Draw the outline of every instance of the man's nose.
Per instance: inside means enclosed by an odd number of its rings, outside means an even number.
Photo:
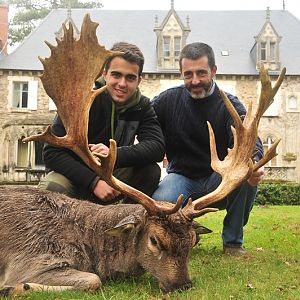
[[[201,81],[199,75],[198,77],[197,73],[193,73],[192,76],[192,84],[197,84]]]
[[[119,79],[119,85],[121,86],[125,86],[126,84],[126,78],[123,76],[122,75]]]

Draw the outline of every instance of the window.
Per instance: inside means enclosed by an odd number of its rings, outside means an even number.
[[[28,165],[28,145],[27,143],[23,143],[22,140],[25,137],[23,137],[17,141],[17,167],[27,167]]]
[[[297,101],[296,97],[292,96],[288,98],[288,109],[295,110],[297,109]]]
[[[267,150],[270,149],[274,142],[274,140],[270,137],[266,137],[268,138],[264,141],[263,145],[264,149],[264,152],[265,154]],[[267,166],[272,167],[278,166],[278,160],[277,162],[278,156],[277,156],[273,158],[267,163],[266,167]]]
[[[229,56],[229,51],[227,50],[222,50],[221,53],[222,56]]]
[[[32,164],[35,169],[39,169],[44,168],[44,164],[42,154],[43,147],[44,143],[40,141],[35,141],[33,145],[34,145],[34,154],[33,161],[34,163]]]
[[[278,117],[280,114],[280,108],[282,101],[282,93],[281,89],[279,89],[274,97],[273,101],[271,104],[264,113],[263,116],[266,117]],[[257,94],[258,96],[257,98],[258,100],[261,94],[261,84],[259,81],[257,84]],[[275,84],[275,81],[272,81],[272,86],[276,85]]]
[[[28,106],[28,82],[13,82],[13,95],[12,106],[16,108],[27,108]]]
[[[33,79],[33,77],[25,76],[8,76],[9,88],[8,101],[11,108],[16,109],[27,109],[36,110],[37,108],[38,83],[38,81]]]
[[[262,61],[266,61],[266,43],[261,43],[261,59]]]
[[[164,57],[170,57],[170,37],[168,36],[164,36],[163,39],[163,53]]]
[[[21,168],[25,168],[30,167],[34,169],[44,169],[44,164],[42,154],[42,152],[44,144],[43,142],[37,141],[25,143],[22,142],[23,137],[17,141],[17,167]]]
[[[175,57],[179,57],[181,49],[181,37],[174,37],[174,55]]]
[[[270,61],[275,61],[275,46],[276,44],[272,42],[270,44]]]

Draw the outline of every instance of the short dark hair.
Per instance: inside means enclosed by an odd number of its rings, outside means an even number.
[[[120,57],[131,63],[136,63],[139,67],[139,76],[142,74],[144,62],[144,58],[143,54],[139,48],[136,45],[125,42],[119,42],[114,44],[110,50],[124,52],[120,55],[114,56],[113,57],[109,57],[105,64],[105,68],[107,72],[110,67],[110,64],[113,58],[116,57]]]
[[[204,43],[197,42],[193,42],[195,43],[188,44],[183,48],[180,54],[179,61],[180,71],[182,68],[182,59],[185,58],[189,59],[194,60],[198,59],[204,56],[208,56],[208,61],[211,71],[215,65],[215,58],[213,50],[210,46]]]

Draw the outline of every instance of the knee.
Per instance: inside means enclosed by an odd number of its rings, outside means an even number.
[[[161,170],[158,164],[156,163],[152,163],[141,168],[140,167],[138,173],[139,171],[142,177],[143,175],[144,180],[158,184],[161,174]]]
[[[99,277],[95,274],[91,274],[90,279],[89,277],[88,290],[91,292],[95,292],[99,289],[101,285],[101,281]]]
[[[71,181],[61,174],[54,172],[50,172],[43,178],[41,180],[38,185],[38,188],[41,189],[47,190],[60,193],[65,194],[71,197],[74,197],[75,193],[75,188],[72,183]]]

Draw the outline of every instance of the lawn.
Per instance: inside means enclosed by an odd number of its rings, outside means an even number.
[[[37,293],[17,298],[20,299],[51,299],[55,300],[66,299],[112,299],[116,300],[123,299],[174,299],[178,300],[185,299],[214,299],[219,300],[227,299],[231,300],[238,299],[269,299],[276,300],[281,299],[300,300],[300,206],[256,206],[253,210],[248,224],[245,229],[245,247],[249,254],[244,257],[232,257],[222,254],[222,247],[220,237],[224,212],[211,213],[197,220],[214,231],[212,234],[203,236],[201,244],[194,247],[190,260],[190,273],[194,287],[190,290],[163,296],[159,289],[157,284],[148,273],[139,278],[129,278],[124,281],[107,282],[97,294],[67,292],[61,293]]]

